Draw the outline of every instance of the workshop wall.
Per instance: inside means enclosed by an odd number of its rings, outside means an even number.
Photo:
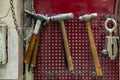
[[[108,56],[102,54],[101,52],[105,47],[105,36],[108,35],[104,27],[105,16],[107,15],[112,16],[114,13],[114,0],[66,0],[34,0],[35,10],[37,13],[48,14],[48,16],[54,15],[62,13],[71,12],[75,13],[75,18],[67,21],[65,21],[66,29],[67,33],[72,57],[74,65],[74,72],[72,75],[68,70],[66,66],[67,64],[65,57],[62,38],[60,25],[56,22],[50,23],[46,26],[42,26],[41,29],[39,48],[37,60],[37,64],[34,73],[34,79],[37,80],[85,80],[119,80],[119,59],[118,55],[114,61],[113,61],[108,58]],[[82,23],[78,20],[78,16],[89,13],[94,13],[92,12],[97,12],[99,16],[95,19],[91,21],[92,30],[94,35],[95,41],[97,48],[101,66],[102,68],[103,73],[103,77],[96,78],[95,75],[93,60],[91,53],[86,27],[84,23]]]
[[[10,8],[10,0],[0,0],[0,23],[3,23],[7,24],[8,30],[8,38],[7,42],[8,46],[7,45],[8,49],[8,63],[4,65],[0,66],[0,80],[2,79],[7,80],[9,79],[14,80],[22,80],[22,76],[23,78],[22,74],[23,70],[22,72],[22,54],[23,56],[22,51],[22,41],[19,39],[17,34],[16,31],[13,21],[13,20]],[[23,3],[22,5],[22,0],[13,0],[14,8],[15,6],[15,11],[17,19],[17,22],[20,28],[22,27],[21,22],[22,24],[22,7]],[[8,12],[8,15],[6,17],[2,18],[1,17],[5,16]]]

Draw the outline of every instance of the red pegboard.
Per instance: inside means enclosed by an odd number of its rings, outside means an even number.
[[[73,12],[74,14],[74,15],[78,16],[82,14],[91,13],[97,12],[99,15],[104,15],[109,14],[109,15],[114,13],[114,6],[115,0],[98,0],[100,1],[96,0],[88,0],[90,1],[86,0],[34,0],[35,2],[34,1],[35,5],[35,10],[37,13],[48,14],[49,16],[52,15],[63,13]]]
[[[91,52],[88,39],[87,32],[85,25],[79,21],[77,15],[85,13],[89,13],[93,10],[94,12],[94,9],[91,10],[87,10],[93,8],[86,8],[86,6],[91,6],[96,5],[99,4],[95,10],[99,13],[103,15],[107,14],[111,15],[113,14],[113,5],[112,7],[114,1],[112,0],[108,0],[110,1],[104,0],[99,0],[101,1],[94,0],[90,0],[87,2],[88,0],[83,0],[85,1],[79,0],[63,0],[65,1],[59,0],[35,0],[35,9],[37,13],[41,13],[53,15],[53,14],[60,13],[66,12],[66,11],[62,5],[62,10],[58,10],[61,8],[56,4],[61,4],[63,5],[68,4],[67,1],[69,1],[69,4],[69,5],[75,3],[79,4],[78,2],[84,2],[79,5],[84,5],[85,9],[83,13],[79,12],[75,12],[78,10],[76,9],[74,13],[76,14],[75,18],[67,21],[65,21],[65,24],[67,32],[68,39],[72,57],[75,70],[74,71],[74,75],[71,75],[71,72],[69,72],[66,66],[65,54],[64,54],[62,37],[61,30],[59,23],[55,22],[49,24],[48,26],[42,27],[41,31],[39,48],[37,60],[37,66],[35,69],[35,75],[34,79],[37,80],[119,80],[119,65],[118,63],[119,57],[116,58],[116,60],[112,61],[106,56],[102,54],[101,53],[102,49],[104,49],[105,37],[107,33],[106,32],[103,25],[104,25],[104,17],[100,16],[92,21],[91,23],[94,36],[97,48],[100,61],[102,69],[104,75],[100,78],[96,78],[96,77],[92,75],[94,71],[94,66]],[[97,10],[101,5],[105,5],[103,6],[101,11]],[[103,1],[107,1],[108,2],[105,3],[101,2]],[[93,5],[87,5],[91,3],[93,3]],[[96,4],[95,4],[95,2],[92,1],[96,1]],[[73,10],[72,13],[74,10],[74,9],[70,9]],[[108,10],[112,9],[111,11]],[[57,6],[59,7],[54,7]],[[63,8],[63,12],[62,11]]]

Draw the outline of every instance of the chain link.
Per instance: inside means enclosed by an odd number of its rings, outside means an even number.
[[[15,11],[13,3],[13,0],[10,0],[10,6],[12,14],[12,15],[14,22],[15,28],[17,32],[19,38],[25,41],[27,41],[31,36],[33,32],[33,27],[32,29],[27,37],[24,38],[23,36],[22,29],[24,28],[19,28],[17,22]],[[33,1],[31,4],[32,10],[34,13],[35,11],[33,5]],[[34,26],[34,20],[32,20],[32,25],[30,26]]]
[[[12,14],[12,15],[14,22],[15,28],[20,39],[24,39],[23,35],[20,28],[18,26],[16,17],[15,12],[14,5],[13,4],[13,0],[10,0],[10,6]]]

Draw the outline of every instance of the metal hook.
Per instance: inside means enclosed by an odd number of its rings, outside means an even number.
[[[107,19],[104,24],[105,24],[105,26],[106,30],[110,32],[110,36],[112,36],[112,32],[117,28],[117,24],[115,20],[112,18],[107,18]],[[108,28],[107,24],[110,22],[114,23],[113,24],[113,27],[112,28]]]

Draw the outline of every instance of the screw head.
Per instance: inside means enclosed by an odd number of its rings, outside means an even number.
[[[93,71],[91,74],[91,76],[95,77],[96,76],[96,72]]]
[[[105,48],[104,51],[103,49],[101,53],[104,55],[107,55],[108,53],[108,52]]]
[[[72,78],[73,77],[77,76],[76,75],[76,74],[73,70],[71,73]]]
[[[78,72],[78,77],[82,77],[84,74],[82,72]]]

